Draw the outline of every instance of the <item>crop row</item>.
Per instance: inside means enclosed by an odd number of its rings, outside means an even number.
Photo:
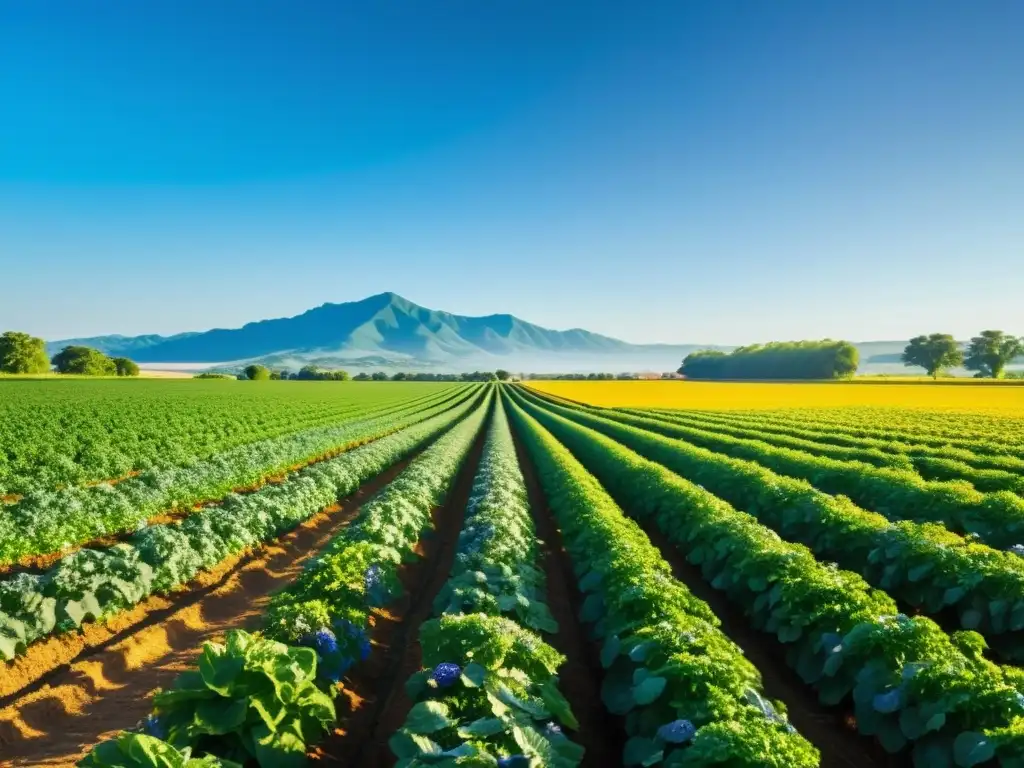
[[[523,476],[519,468],[503,404],[498,401],[460,533],[455,561],[448,579],[435,600],[435,618],[421,625],[419,635],[423,668],[405,683],[412,705],[401,728],[388,741],[401,767],[462,758],[474,765],[543,765],[555,768],[574,768],[583,757],[583,749],[564,733],[562,728],[578,729],[578,723],[558,685],[557,671],[565,659],[535,632],[554,633],[558,630],[544,599],[545,588]]]
[[[850,706],[861,734],[876,736],[884,748],[894,753],[911,745],[916,766],[978,765],[996,756],[1004,765],[1020,765],[1024,755],[1024,680],[1018,670],[995,665],[983,658],[984,639],[975,632],[961,631],[948,635],[929,618],[904,616],[889,596],[872,589],[859,575],[818,562],[807,547],[786,542],[751,516],[736,509],[699,486],[634,453],[617,442],[575,421],[581,414],[558,415],[549,404],[541,406],[517,393],[517,401],[577,457],[627,513],[660,530],[691,562],[700,567],[704,577],[746,613],[755,628],[771,635],[787,649],[787,659],[805,682],[815,688],[823,704]]]
[[[202,766],[227,768],[253,759],[264,768],[288,768],[305,765],[307,748],[323,738],[336,717],[333,699],[343,675],[373,652],[368,633],[372,608],[393,600],[401,588],[397,573],[401,563],[413,557],[415,543],[431,527],[431,511],[447,494],[486,417],[492,396],[489,391],[485,401],[414,460],[393,482],[361,508],[356,518],[334,539],[289,588],[275,596],[267,613],[265,633],[229,632],[225,644],[207,643],[196,669],[181,674],[172,688],[154,695],[154,711],[141,732],[127,732],[96,747],[81,764],[95,768],[135,766],[135,754],[161,754],[165,765],[184,764],[193,751],[203,751]]]
[[[781,476],[753,462],[733,458],[631,426],[599,418],[596,414],[581,413],[576,420],[605,434],[644,457],[662,465],[752,515],[786,539],[807,545],[817,555],[862,575],[870,584],[885,590],[905,605],[933,616],[953,611],[962,628],[977,630],[1007,658],[1024,658],[1024,646],[1016,639],[1024,624],[1024,558],[968,541],[936,525],[905,522],[895,524],[878,514],[861,509],[845,498],[830,496],[814,489],[807,482]],[[573,416],[555,405],[552,411]]]
[[[283,483],[266,486],[252,494],[228,496],[223,505],[199,510],[182,521],[146,527],[121,544],[102,550],[83,549],[66,557],[42,575],[20,574],[0,581],[0,658],[8,660],[23,652],[29,644],[50,634],[71,631],[91,620],[98,620],[131,607],[152,593],[166,593],[192,579],[201,570],[212,568],[230,556],[274,538],[347,495],[365,481],[419,449],[474,407],[476,398],[326,461],[304,468]]]
[[[1007,548],[1024,541],[1024,498],[1008,491],[981,493],[966,482],[924,481],[915,471],[881,468],[860,462],[837,460],[800,451],[774,446],[762,440],[742,439],[676,423],[614,411],[603,411],[608,418],[685,441],[734,457],[753,461],[781,474],[807,480],[825,493],[846,495],[861,506],[883,514],[889,519],[939,523],[956,532],[974,534],[993,547]]]
[[[67,488],[57,491],[41,491],[30,494],[14,505],[0,509],[0,565],[12,563],[29,556],[57,552],[96,538],[135,530],[151,518],[172,508],[186,508],[196,503],[218,498],[237,488],[259,483],[265,478],[300,464],[338,452],[377,438],[439,412],[472,395],[469,388],[447,393],[426,403],[392,406],[348,422],[286,435],[235,448],[208,459],[184,466],[150,470],[118,484]]]
[[[834,429],[829,432],[814,432],[794,427],[781,427],[759,422],[755,419],[736,421],[713,414],[654,411],[623,409],[634,415],[657,418],[748,439],[759,439],[776,446],[790,448],[845,461],[863,461],[877,466],[916,470],[924,479],[947,480],[968,480],[979,491],[1010,490],[1024,494],[1024,461],[1010,456],[981,455],[955,448],[935,448],[874,439],[868,440],[846,436]]]
[[[670,568],[636,523],[628,519],[592,475],[539,423],[513,403],[512,416],[535,466],[548,503],[557,521],[580,588],[586,596],[581,615],[600,642],[603,673],[602,700],[611,712],[625,717],[628,737],[622,761],[627,765],[719,765],[796,767],[818,765],[819,752],[789,725],[784,715],[764,696],[759,672],[719,628],[719,621],[708,606],[673,578]]]
[[[732,412],[714,414],[720,418],[773,423],[785,427],[795,427],[810,431],[841,434],[850,437],[944,450],[949,448],[963,450],[976,455],[1024,459],[1024,445],[1012,428],[1014,422],[1008,418],[974,413],[934,415],[916,410],[885,408],[859,408],[855,410],[847,409],[831,409],[825,414],[819,409],[810,410],[790,409],[783,411]],[[673,413],[677,411],[662,409],[656,409],[662,412]]]
[[[0,496],[119,478],[149,468],[185,464],[251,442],[347,419],[356,413],[436,394],[436,386],[400,383],[392,387],[372,389],[355,385],[332,389],[299,383],[286,388],[226,386],[222,383],[153,381],[124,383],[75,381],[6,386],[0,406]]]

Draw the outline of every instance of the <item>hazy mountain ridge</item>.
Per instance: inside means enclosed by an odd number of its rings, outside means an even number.
[[[550,330],[505,313],[474,318],[428,309],[392,293],[383,293],[355,302],[322,305],[294,317],[263,320],[247,324],[237,329],[215,329],[166,337],[154,335],[131,337],[116,335],[54,341],[48,345],[51,355],[67,344],[80,344],[96,348],[108,354],[128,356],[140,363],[197,363],[224,364],[257,360],[271,365],[293,367],[307,365],[423,369],[456,369],[510,367],[520,370],[622,370],[637,369],[674,370],[685,355],[703,345],[637,345],[577,328],[562,331]]]
[[[732,350],[733,346],[690,344],[633,344],[578,328],[558,332],[504,313],[474,318],[426,308],[393,293],[382,293],[359,301],[336,304],[327,303],[296,316],[250,322],[238,329],[217,329],[166,336],[150,335],[131,337],[116,335],[54,341],[47,345],[51,355],[70,343],[93,347],[113,356],[127,356],[141,363],[205,363],[229,367],[251,361],[295,370],[305,364],[360,369],[442,371],[506,368],[515,372],[674,371],[688,353],[701,349]],[[913,373],[898,360],[907,341],[860,342],[861,373]]]

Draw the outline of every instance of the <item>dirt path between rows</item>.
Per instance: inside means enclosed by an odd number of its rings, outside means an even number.
[[[612,715],[603,705],[601,698],[601,683],[603,676],[597,645],[589,640],[587,633],[578,620],[583,599],[578,589],[571,562],[563,544],[561,534],[547,504],[533,465],[514,428],[513,437],[520,466],[523,471],[542,556],[542,563],[546,576],[548,605],[559,626],[558,634],[544,638],[567,658],[559,672],[559,688],[568,700],[581,728],[568,735],[585,748],[585,753],[581,768],[601,768],[621,765],[626,737],[623,718]]]
[[[388,740],[401,726],[413,703],[405,693],[405,683],[410,676],[421,669],[420,625],[433,617],[433,601],[448,578],[453,565],[465,510],[486,440],[488,421],[482,427],[443,504],[433,512],[433,529],[422,537],[416,550],[419,559],[402,567],[400,574],[404,596],[384,610],[376,610],[372,639],[374,650],[369,660],[345,681],[345,689],[337,701],[339,726],[314,755],[326,765],[354,768],[376,768],[393,765],[396,761],[388,746]]]
[[[166,598],[155,598],[132,611],[137,621],[119,631],[114,624],[89,626],[100,642],[71,661],[57,667],[19,693],[16,700],[0,712],[0,766],[70,766],[99,741],[136,724],[151,711],[149,696],[155,688],[169,686],[180,672],[192,667],[205,641],[214,640],[233,628],[256,629],[272,594],[293,581],[307,561],[319,552],[354,516],[360,505],[398,475],[414,459],[412,455],[369,481],[342,503],[319,513],[279,539],[239,559],[211,583],[200,584]]]

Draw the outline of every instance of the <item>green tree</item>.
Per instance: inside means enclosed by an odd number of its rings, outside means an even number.
[[[264,366],[256,364],[251,364],[244,369],[245,378],[249,380],[270,380],[270,370]]]
[[[111,358],[95,349],[83,346],[66,346],[50,360],[59,373],[66,374],[102,376],[112,376],[117,374],[117,368],[115,363]]]
[[[46,373],[50,371],[50,362],[47,357],[44,340],[21,332],[9,331],[0,335],[0,372],[20,374],[29,374]]]
[[[979,336],[972,338],[968,346],[964,363],[964,367],[978,372],[978,377],[1001,378],[1006,365],[1016,357],[1024,355],[1024,339],[1008,335],[1001,331],[995,330],[985,330]]]
[[[510,379],[511,375],[508,371],[502,369],[498,369],[495,373],[495,375],[499,381],[506,381]]]
[[[354,381],[369,381],[370,377],[368,373],[364,372],[360,372],[355,376],[353,378]]]
[[[384,372],[377,371],[379,372],[374,372],[371,376],[372,381],[384,381],[388,380],[388,375]]]
[[[963,355],[953,336],[946,334],[933,333],[912,338],[902,354],[901,359],[906,366],[914,366],[924,368],[931,377],[937,378],[939,372],[947,368],[958,366],[963,363]]]
[[[140,368],[135,362],[128,358],[122,357],[116,357],[112,359],[115,366],[117,376],[126,377],[135,377],[140,375]]]

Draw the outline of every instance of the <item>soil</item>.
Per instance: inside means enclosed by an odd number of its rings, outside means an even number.
[[[433,530],[422,537],[417,547],[418,559],[401,567],[400,574],[404,596],[384,610],[375,611],[372,635],[373,652],[367,662],[359,667],[344,681],[345,687],[336,701],[339,723],[333,734],[315,751],[314,758],[325,765],[353,768],[375,768],[393,765],[396,761],[388,746],[388,738],[402,726],[413,703],[405,693],[405,680],[422,668],[419,632],[421,624],[433,617],[433,601],[448,578],[454,561],[465,510],[483,450],[487,430],[484,424],[444,503],[433,512]]]
[[[601,684],[603,672],[596,643],[589,640],[587,633],[578,620],[583,598],[578,588],[568,553],[564,549],[561,534],[547,505],[533,466],[517,435],[513,430],[518,459],[525,478],[546,576],[548,605],[559,626],[558,634],[545,639],[567,658],[559,672],[559,688],[568,700],[581,728],[569,736],[586,750],[581,768],[600,768],[620,765],[626,738],[623,719],[608,712],[601,700]]]
[[[12,691],[5,674],[6,694],[0,703],[0,766],[71,766],[98,741],[134,726],[151,711],[149,697],[154,689],[170,685],[179,672],[192,668],[204,642],[218,639],[227,629],[256,629],[272,594],[292,582],[305,564],[348,524],[363,503],[400,473],[414,457],[409,457],[369,481],[342,503],[323,511],[278,540],[253,551],[169,597],[154,598],[106,624],[89,626],[81,635],[83,639],[64,652],[45,643],[33,647],[19,667],[24,684]]]

